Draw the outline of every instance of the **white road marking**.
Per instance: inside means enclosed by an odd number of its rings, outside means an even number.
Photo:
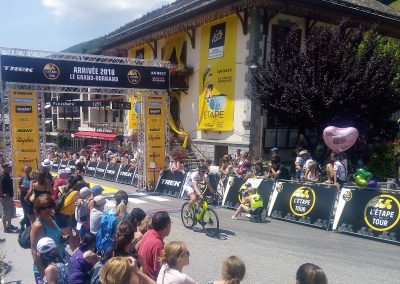
[[[145,196],[145,198],[150,199],[156,201],[162,202],[169,201],[169,199],[157,196]]]
[[[147,201],[135,198],[128,198],[128,201],[132,203],[140,204],[143,203],[147,203]]]

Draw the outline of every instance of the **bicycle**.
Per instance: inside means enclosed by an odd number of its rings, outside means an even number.
[[[207,199],[210,199],[210,197],[206,197],[201,199],[194,204],[189,211],[189,202],[185,202],[182,206],[181,211],[181,216],[182,222],[185,228],[190,229],[194,227],[198,222],[202,226],[207,236],[215,236],[219,235],[219,219],[217,213],[213,209],[209,207]]]
[[[211,198],[209,202],[211,205],[216,206],[221,206],[222,204],[223,196],[218,191],[212,192],[210,191],[207,184],[205,184],[201,183],[200,185],[199,183],[199,189],[201,190],[201,194],[205,197],[209,197]]]

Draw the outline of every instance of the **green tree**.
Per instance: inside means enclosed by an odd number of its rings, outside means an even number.
[[[313,131],[322,140],[322,130],[329,125],[341,127],[354,126],[362,132],[379,125],[393,113],[400,109],[400,68],[399,44],[388,41],[378,34],[376,27],[368,29],[363,27],[353,28],[348,19],[342,19],[336,28],[322,27],[313,29],[305,40],[303,48],[300,48],[299,30],[298,26],[293,26],[288,34],[278,40],[278,49],[272,49],[271,59],[265,66],[253,70],[253,91],[249,98],[258,101],[271,114],[276,116],[282,121],[292,126],[298,127],[301,133],[307,128]],[[317,143],[313,143],[311,151],[315,149]]]

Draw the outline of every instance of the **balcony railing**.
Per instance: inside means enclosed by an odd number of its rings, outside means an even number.
[[[71,116],[75,118],[80,118],[80,112],[59,112],[58,114],[59,118],[71,118]]]

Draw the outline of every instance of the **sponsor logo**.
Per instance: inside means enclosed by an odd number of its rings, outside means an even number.
[[[156,115],[162,114],[161,113],[161,109],[159,108],[149,108],[149,114]]]
[[[148,139],[151,141],[160,141],[161,139],[162,138],[158,136],[148,135]]]
[[[278,193],[282,192],[283,188],[283,186],[282,182],[277,182],[275,186],[275,189]]]
[[[387,194],[383,194],[378,196],[373,197],[367,204],[364,211],[364,219],[367,225],[372,229],[378,231],[387,231],[396,226],[400,219],[399,209],[400,205],[399,201],[393,196]]]
[[[21,143],[23,145],[26,143],[32,143],[34,142],[33,138],[29,137],[24,138],[20,137],[16,137],[16,141],[17,143]]]
[[[94,167],[88,167],[87,169],[90,171],[94,171],[97,169]]]
[[[120,172],[120,174],[118,175],[126,177],[131,177],[133,173],[129,172]]]
[[[13,102],[18,102],[27,103],[31,103],[33,102],[33,98],[13,98]]]
[[[34,68],[23,67],[17,66],[3,66],[4,70],[7,71],[19,72],[28,73],[32,73],[34,72]]]
[[[45,77],[50,80],[54,80],[58,79],[59,75],[60,75],[60,71],[57,65],[56,65],[52,63],[49,63],[44,66],[43,71]]]
[[[30,119],[25,117],[21,117],[20,119],[19,117],[19,120],[22,124],[26,124],[30,123]]]
[[[177,181],[171,180],[162,179],[161,182],[161,184],[170,186],[179,187],[180,187],[181,183],[181,181]]]
[[[351,200],[352,198],[352,194],[351,190],[343,189],[341,190],[343,190],[343,194],[342,196],[343,200],[345,200],[347,202]]]
[[[19,133],[33,133],[34,131],[35,130],[31,128],[29,129],[17,129],[16,132]]]
[[[148,102],[149,106],[160,106],[161,107],[162,106],[162,102],[149,102],[149,104]]]
[[[15,106],[15,109],[16,113],[32,113],[32,106]]]
[[[113,175],[117,172],[114,170],[107,170],[106,173],[108,174]]]
[[[101,168],[97,168],[97,170],[95,171],[103,173],[105,172],[105,169]]]
[[[290,201],[290,208],[293,214],[297,216],[304,216],[308,214],[313,210],[315,203],[316,199],[314,190],[312,188],[306,187],[303,186],[295,190],[291,196]]]
[[[127,78],[128,76],[128,80],[130,83],[135,85],[139,83],[141,79],[141,75],[139,71],[135,69],[131,69],[128,73]]]
[[[149,128],[149,131],[154,132],[159,132],[160,130],[160,128]]]

